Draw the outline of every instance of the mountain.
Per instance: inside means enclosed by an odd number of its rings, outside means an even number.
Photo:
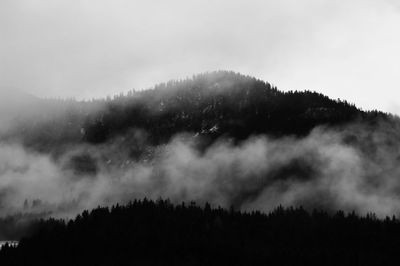
[[[282,92],[268,83],[255,78],[227,71],[199,74],[187,79],[159,84],[150,89],[88,101],[41,99],[21,94],[7,92],[3,107],[12,106],[14,111],[9,114],[9,123],[0,123],[0,156],[3,162],[0,177],[10,181],[0,185],[0,214],[6,215],[21,212],[50,213],[70,216],[99,204],[111,204],[145,196],[170,198],[175,201],[188,200],[206,201],[228,207],[270,210],[275,204],[303,205],[309,208],[318,207],[327,210],[344,209],[348,211],[355,209],[363,213],[373,210],[382,216],[397,211],[397,180],[393,179],[400,171],[400,121],[398,117],[378,111],[364,111],[343,100],[334,100],[317,92],[303,91]],[[368,194],[374,195],[376,200],[371,201]],[[342,184],[332,188],[335,183]],[[350,190],[341,187],[350,186]]]
[[[213,140],[222,137],[231,137],[237,140],[242,140],[252,135],[265,134],[277,137],[288,135],[302,136],[308,134],[314,127],[323,125],[333,127],[359,121],[368,123],[381,119],[387,120],[395,117],[378,111],[363,111],[345,101],[331,99],[319,93],[308,91],[295,91],[283,92],[265,82],[255,78],[228,71],[219,71],[196,75],[191,78],[159,84],[152,89],[131,92],[104,99],[88,101],[60,100],[40,100],[40,107],[24,108],[25,104],[18,105],[28,117],[9,130],[7,138],[21,138],[25,144],[41,150],[52,149],[66,143],[85,143],[101,144],[119,136],[130,137],[125,134],[133,129],[146,131],[147,140],[153,144],[167,143],[175,134],[186,132],[205,136]],[[32,113],[36,114],[36,118],[32,118]]]
[[[400,212],[400,119],[396,116],[378,111],[365,111],[343,100],[334,100],[317,92],[305,91],[282,92],[268,83],[255,78],[228,71],[218,71],[196,75],[191,78],[159,84],[150,89],[88,101],[41,99],[16,92],[5,92],[0,105],[5,122],[0,125],[0,240],[22,239],[19,247],[6,247],[0,251],[0,264],[5,265],[130,265],[134,262],[140,265],[332,265],[389,265],[399,259],[395,249],[400,230],[398,218],[384,218]],[[146,197],[152,199],[166,198],[170,201],[136,200]],[[193,204],[185,205],[192,201],[205,205],[204,209]],[[212,210],[210,205],[222,207]],[[55,217],[69,217],[63,221]]]

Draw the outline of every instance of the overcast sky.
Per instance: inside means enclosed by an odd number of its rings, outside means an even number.
[[[272,83],[282,90],[297,89],[307,89],[319,91],[331,97],[346,99],[364,108],[373,108],[400,113],[400,6],[397,0],[242,0],[167,0],[154,1],[112,0],[0,0],[0,86],[3,91],[12,88],[18,88],[39,96],[52,97],[74,97],[79,98],[102,97],[131,89],[142,89],[170,79],[183,78],[196,73],[221,69],[232,70],[257,77]]]

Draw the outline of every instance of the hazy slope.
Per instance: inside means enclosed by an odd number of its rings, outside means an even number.
[[[362,212],[374,211],[381,215],[394,213],[400,210],[399,196],[400,182],[397,177],[400,172],[400,123],[397,117],[375,111],[367,112],[343,101],[334,100],[315,92],[282,92],[262,81],[235,73],[222,71],[197,75],[189,79],[161,84],[152,89],[120,95],[113,98],[83,102],[68,100],[34,99],[35,105],[22,105],[18,111],[20,119],[3,126],[0,154],[0,214],[4,215],[21,211],[25,213],[52,213],[57,216],[70,215],[99,204],[111,204],[145,196],[152,198],[165,197],[175,201],[192,200],[244,209],[269,210],[277,205],[303,205],[308,208],[317,207],[329,210],[341,209]]]
[[[370,120],[376,117],[387,118],[385,114],[377,112],[364,112],[345,102],[332,100],[325,96],[314,92],[282,92],[260,80],[231,72],[222,71],[197,75],[190,79],[159,84],[152,89],[117,96],[110,98],[88,102],[79,102],[71,100],[40,100],[40,107],[21,104],[21,115],[38,114],[36,119],[29,118],[24,122],[25,134],[14,130],[12,136],[19,135],[27,145],[35,145],[39,143],[44,146],[50,142],[52,146],[68,142],[78,142],[103,143],[116,136],[123,135],[131,129],[140,129],[145,131],[149,139],[154,143],[164,143],[177,133],[190,132],[210,136],[214,139],[220,136],[227,136],[242,140],[253,134],[267,134],[275,136],[290,135],[305,135],[317,125],[339,125],[356,120]]]

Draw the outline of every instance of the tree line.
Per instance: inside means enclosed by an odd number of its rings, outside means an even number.
[[[267,214],[258,211],[244,212],[207,205],[201,206],[191,203],[183,203],[176,205],[167,200],[154,201],[145,199],[132,201],[128,204],[109,207],[99,207],[92,210],[83,212],[71,220],[50,219],[38,221],[34,235],[21,239],[18,247],[4,247],[0,252],[0,265],[394,265],[400,260],[400,220],[394,216],[380,219],[373,214],[361,215],[341,212],[330,213],[320,210],[307,211],[301,207],[278,207]]]

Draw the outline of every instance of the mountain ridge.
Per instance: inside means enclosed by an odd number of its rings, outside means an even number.
[[[255,78],[230,71],[217,71],[195,75],[191,78],[159,84],[148,90],[134,91],[102,99],[87,101],[41,99],[42,110],[38,112],[34,125],[28,121],[23,121],[24,131],[35,136],[33,140],[28,136],[20,136],[28,146],[34,143],[43,143],[44,147],[48,144],[41,135],[40,128],[47,128],[46,135],[53,142],[74,142],[103,143],[134,128],[146,131],[153,143],[165,143],[174,135],[183,131],[207,135],[213,139],[223,136],[233,137],[237,139],[244,139],[253,134],[268,134],[273,136],[292,135],[305,135],[317,125],[335,126],[359,120],[364,121],[372,121],[378,117],[382,119],[392,119],[396,116],[374,110],[364,111],[345,101],[331,99],[320,93],[308,91],[296,91],[282,92],[268,83]],[[13,130],[10,135],[21,135],[17,130]],[[61,127],[64,133],[57,132]]]

